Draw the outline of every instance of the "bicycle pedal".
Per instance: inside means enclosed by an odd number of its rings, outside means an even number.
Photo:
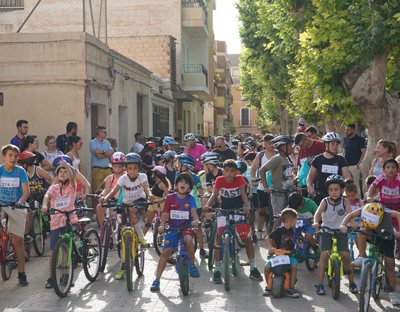
[[[250,266],[250,263],[246,262],[240,262],[240,265],[243,266]]]

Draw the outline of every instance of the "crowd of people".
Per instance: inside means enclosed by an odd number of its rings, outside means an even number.
[[[28,120],[17,121],[17,135],[1,149],[4,164],[0,166],[0,203],[7,205],[16,202],[18,209],[2,208],[9,217],[8,230],[13,236],[18,262],[18,281],[21,286],[28,286],[24,265],[24,239],[29,241],[29,215],[24,205],[31,193],[41,190],[48,190],[41,204],[43,212],[56,207],[65,210],[73,210],[75,197],[85,198],[91,192],[101,193],[99,201],[93,204],[97,213],[93,215],[102,225],[105,210],[101,205],[114,198],[130,205],[140,197],[151,201],[166,200],[161,204],[162,214],[159,232],[163,233],[167,224],[173,229],[191,225],[198,230],[187,229],[183,231],[190,260],[191,277],[200,277],[194,258],[193,237],[197,236],[200,257],[205,259],[209,257],[199,222],[206,211],[214,207],[227,211],[234,208],[243,208],[244,214],[249,214],[250,207],[256,209],[257,222],[254,226],[254,235],[243,240],[250,265],[250,278],[259,282],[264,279],[255,264],[255,244],[260,243],[260,247],[267,247],[271,254],[277,249],[292,250],[296,219],[303,218],[311,222],[311,226],[302,229],[307,241],[319,257],[317,295],[325,294],[323,281],[332,243],[332,234],[322,233],[317,240],[315,233],[321,225],[342,231],[342,235],[338,237],[338,246],[349,281],[349,292],[358,292],[351,266],[361,267],[366,255],[366,236],[359,234],[357,240],[359,257],[352,262],[350,258],[347,237],[348,224],[354,228],[361,225],[370,231],[387,230],[399,238],[400,204],[384,209],[373,201],[395,202],[400,200],[400,182],[397,143],[381,139],[376,146],[376,154],[365,182],[365,194],[359,168],[366,154],[366,140],[356,133],[354,123],[346,126],[342,152],[339,152],[342,139],[339,134],[332,132],[324,134],[312,126],[306,128],[304,119],[300,119],[298,131],[295,135],[248,135],[205,137],[188,132],[182,139],[168,135],[164,137],[146,137],[140,133],[135,133],[135,142],[129,152],[118,151],[118,141],[107,137],[107,129],[101,125],[96,128],[96,136],[90,141],[89,148],[91,155],[91,183],[81,174],[79,153],[83,146],[83,140],[78,135],[78,125],[73,122],[67,124],[66,133],[57,137],[47,136],[44,141],[47,150],[39,154],[39,139],[34,135],[28,135]],[[394,261],[395,253],[394,241],[387,241],[378,248],[384,255],[387,275],[391,287],[390,300],[395,305],[400,304],[396,290]],[[149,247],[146,237],[158,207],[154,204],[148,208],[144,226],[138,221],[136,207],[129,208],[132,223],[142,247]],[[175,231],[165,235],[165,242],[151,290],[160,290],[160,279],[173,249],[179,242]],[[51,215],[50,250],[65,231],[65,217],[61,214]],[[290,288],[287,295],[295,298],[300,296],[295,287],[298,261],[291,257],[291,273]],[[270,209],[283,220],[281,226],[277,221],[272,232],[265,234],[264,225]],[[221,270],[221,249],[216,249],[213,283],[222,283]],[[223,215],[218,218],[218,233],[217,244],[221,245],[227,217]],[[123,279],[127,271],[122,259],[116,279]],[[271,264],[269,260],[264,267],[265,279],[267,283]],[[48,289],[52,287],[51,275],[45,284]],[[263,295],[268,296],[271,292],[268,284]],[[71,223],[76,224],[79,216],[73,216]],[[356,224],[355,217],[361,217],[362,223]],[[292,192],[287,197],[284,191]],[[208,192],[209,198],[202,196]],[[261,244],[265,238],[266,246]]]

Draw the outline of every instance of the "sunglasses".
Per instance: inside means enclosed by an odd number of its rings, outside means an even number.
[[[219,148],[217,149],[222,148],[223,148],[223,146],[216,146],[216,148]]]

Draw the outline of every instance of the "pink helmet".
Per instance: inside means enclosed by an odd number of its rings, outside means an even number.
[[[165,167],[159,166],[155,166],[152,170],[153,172],[157,171],[162,174],[165,175],[167,175],[167,172]]]
[[[299,120],[299,124],[304,125],[305,125],[305,119],[304,118],[300,118]]]
[[[125,155],[121,152],[115,152],[112,156],[110,160],[111,163],[114,164],[123,164],[124,162]]]

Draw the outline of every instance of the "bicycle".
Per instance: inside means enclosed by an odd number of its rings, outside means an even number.
[[[348,233],[349,245],[349,250],[351,261],[355,261],[354,252],[355,239],[357,239],[357,234],[354,232],[350,232]],[[355,220],[357,222],[358,222],[362,219],[360,217],[356,217]],[[355,267],[354,269],[360,269]]]
[[[95,281],[99,274],[101,250],[100,245],[100,240],[97,231],[92,228],[85,232],[84,227],[92,221],[88,218],[83,218],[78,221],[82,226],[82,231],[78,232],[70,223],[70,215],[78,209],[70,211],[63,211],[51,208],[49,214],[63,213],[66,217],[66,232],[57,242],[54,247],[51,265],[51,274],[53,282],[53,288],[57,295],[62,298],[67,296],[69,291],[72,286],[74,270],[77,267],[78,263],[82,263],[86,278],[91,282]],[[91,211],[94,209],[88,208],[80,208],[84,211]]]
[[[378,200],[375,200],[375,202],[382,204],[384,206],[389,206],[389,209],[392,210],[393,210],[393,206],[396,205],[400,204],[400,201],[395,202],[391,203],[386,202]],[[395,255],[398,254],[398,239],[395,239],[395,244],[394,251]],[[400,225],[400,224],[398,225],[399,227]]]
[[[45,245],[45,240],[47,237],[47,233],[50,233],[50,225],[49,214],[42,214],[40,207],[41,207],[41,203],[46,192],[46,190],[42,190],[34,192],[30,196],[28,202],[32,212],[30,223],[30,235],[33,239],[32,243],[37,256],[41,257],[44,253]]]
[[[299,263],[305,261],[306,268],[310,271],[316,270],[317,266],[317,262],[319,258],[315,253],[314,248],[307,242],[305,238],[300,232],[304,232],[304,228],[311,225],[310,221],[307,221],[298,219],[296,222],[296,226],[294,229],[294,252],[295,256]]]
[[[156,216],[155,217],[152,224],[153,232],[153,245],[159,257],[161,255],[163,248],[164,239],[165,233],[161,234],[158,232],[158,228],[160,225],[162,211],[161,213],[161,203],[166,201],[163,198],[162,200],[158,200],[152,203],[153,204],[157,204],[158,207]]]
[[[116,203],[108,204],[102,204],[102,207],[109,208],[115,208],[116,213],[119,214],[126,213],[126,219],[127,221],[126,226],[121,229],[122,259],[126,268],[126,272],[127,288],[130,292],[133,288],[132,278],[133,270],[133,265],[135,265],[136,271],[138,276],[142,276],[144,271],[145,252],[145,248],[139,245],[139,240],[136,232],[133,226],[131,226],[129,210],[130,207],[135,207],[139,210],[140,209],[145,209],[151,202],[141,199],[139,199],[134,202],[130,204],[114,204]],[[118,249],[120,249],[120,243],[118,243]]]

